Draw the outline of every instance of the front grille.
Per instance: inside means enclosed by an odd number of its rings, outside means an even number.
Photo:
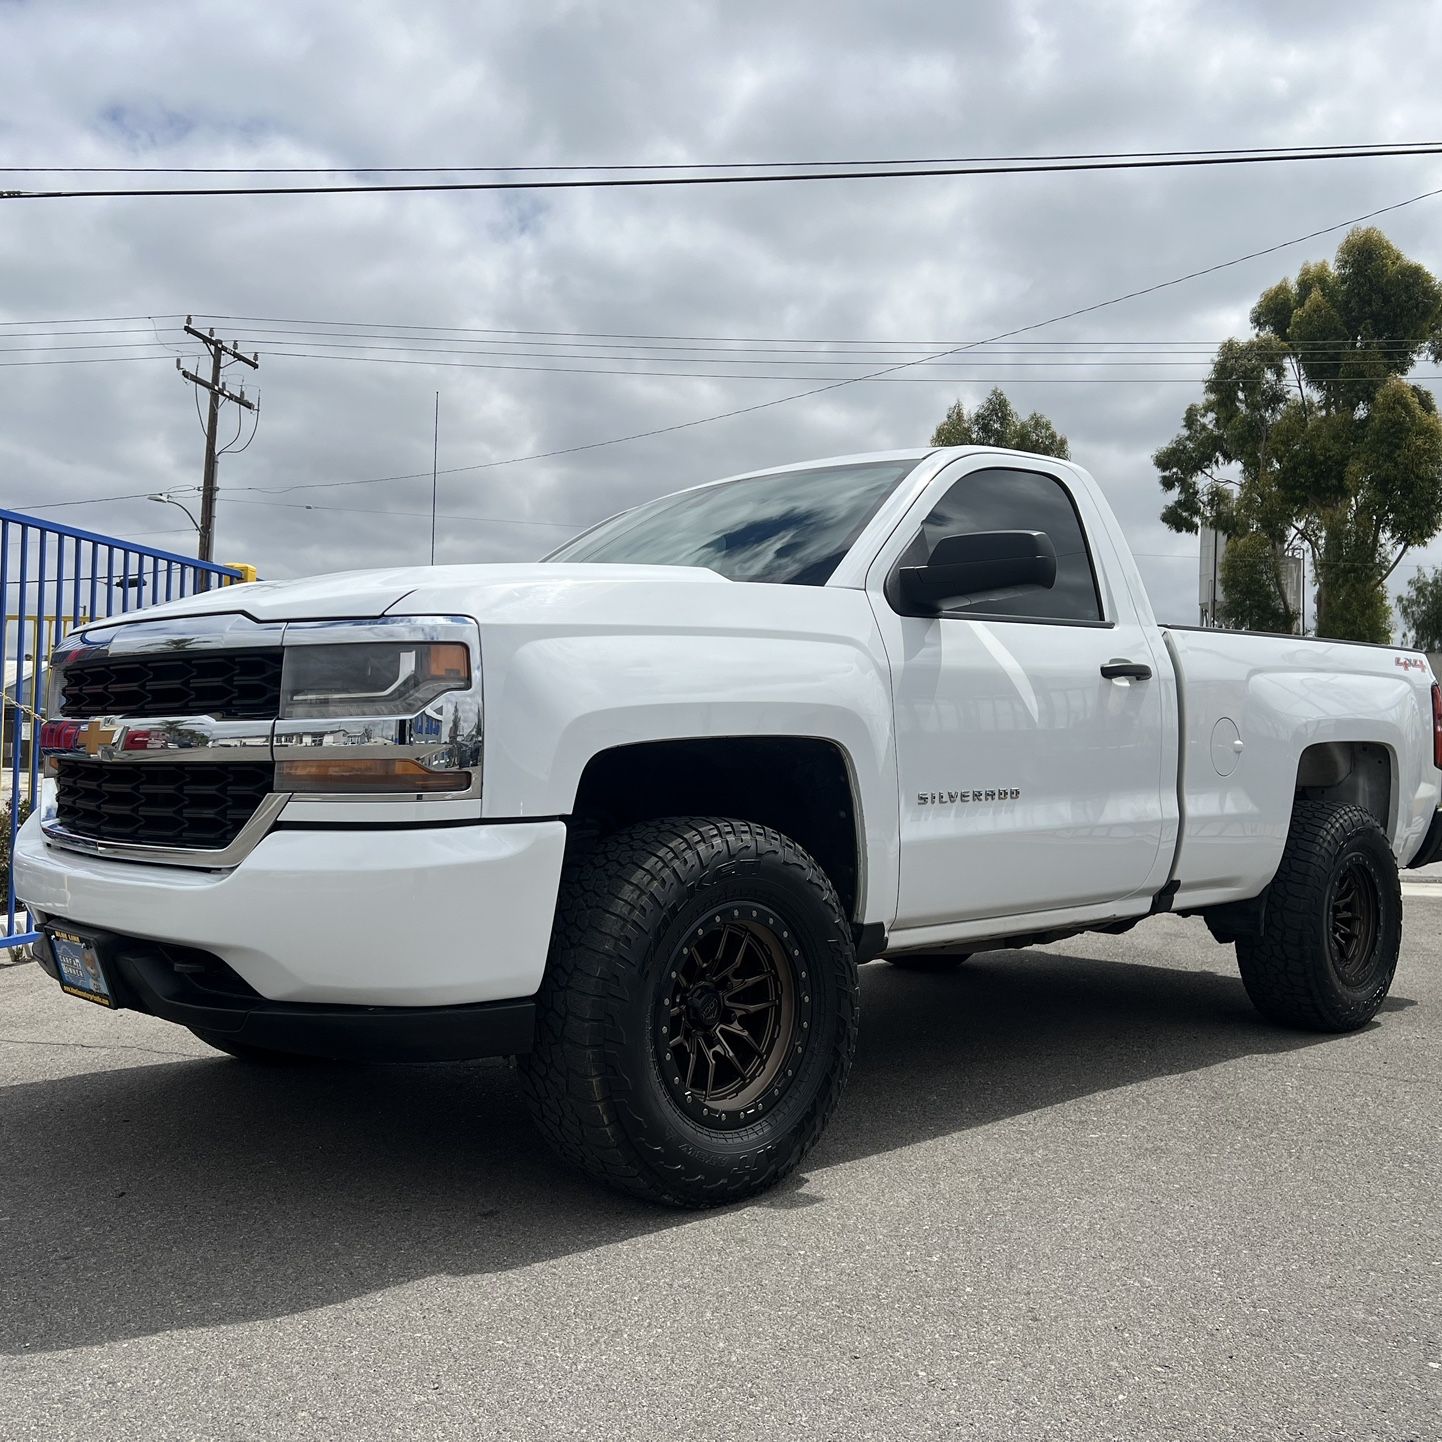
[[[188,849],[221,850],[232,842],[273,787],[273,767],[268,764],[239,763],[123,764],[60,759],[57,764],[57,820],[67,831],[94,840]]]
[[[282,651],[274,648],[268,650],[183,653],[179,652],[79,659],[64,668],[59,715],[85,719],[100,716],[209,716],[238,719],[275,719],[280,709]]]

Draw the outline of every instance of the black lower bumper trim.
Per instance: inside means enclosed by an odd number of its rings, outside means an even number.
[[[384,1007],[276,1002],[253,995],[230,994],[200,987],[163,946],[116,937],[104,947],[103,958],[121,1004],[179,1024],[249,1046],[303,1055],[358,1061],[413,1062],[449,1061],[521,1054],[531,1051],[536,1009],[529,999],[440,1007]]]

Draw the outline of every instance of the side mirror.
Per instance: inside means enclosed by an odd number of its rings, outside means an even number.
[[[935,609],[944,601],[1022,587],[1049,589],[1055,584],[1057,565],[1055,547],[1046,532],[994,531],[947,536],[937,542],[926,565],[901,568],[899,575],[901,594],[920,607]]]

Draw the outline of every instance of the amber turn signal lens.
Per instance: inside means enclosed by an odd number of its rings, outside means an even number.
[[[430,793],[464,790],[469,783],[470,773],[463,771],[432,771],[411,759],[334,758],[285,761],[276,764],[276,790],[298,792],[388,793],[423,792]]]
[[[431,643],[420,650],[421,673],[426,679],[454,681],[463,684],[468,684],[470,679],[469,652],[465,644],[452,642],[448,643]]]

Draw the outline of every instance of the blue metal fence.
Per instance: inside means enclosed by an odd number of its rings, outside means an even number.
[[[16,832],[37,795],[39,775],[39,716],[43,709],[46,664],[55,644],[75,627],[248,578],[242,569],[217,565],[0,508],[0,600],[5,608],[0,633],[0,839],[3,849],[3,910],[0,950],[34,940],[28,917],[17,907],[10,861]]]

